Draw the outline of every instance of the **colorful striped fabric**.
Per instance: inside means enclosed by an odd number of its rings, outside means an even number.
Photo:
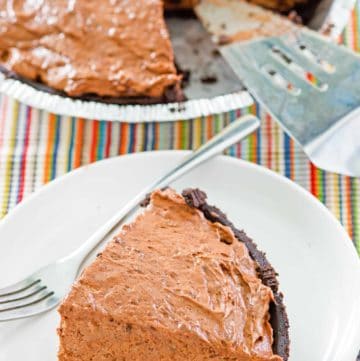
[[[263,120],[261,130],[227,152],[231,155],[261,164],[295,181],[311,192],[331,210],[344,226],[360,252],[360,180],[322,171],[313,166],[301,150],[267,115],[255,107],[223,114],[183,121],[164,123],[132,124],[80,119],[55,115],[26,106],[6,96],[0,96],[0,218],[4,217],[10,209],[41,185],[77,167],[105,158],[127,153],[151,150],[170,149],[191,149],[197,147],[242,113],[251,112],[259,112]],[[354,50],[360,50],[358,13],[360,9],[359,0],[348,25],[340,40]]]

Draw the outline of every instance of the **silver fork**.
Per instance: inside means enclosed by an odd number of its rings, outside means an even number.
[[[324,170],[360,177],[360,67],[360,56],[309,30],[302,29],[279,37],[265,38],[244,43],[237,43],[222,47],[221,53],[257,100],[268,110],[281,126],[303,149],[313,163]]]
[[[124,218],[136,211],[140,202],[152,191],[166,186],[189,171],[247,136],[258,128],[260,124],[259,119],[252,115],[244,115],[225,128],[217,135],[188,156],[171,170],[144,189],[132,199],[77,249],[68,256],[38,270],[23,280],[0,290],[0,321],[7,321],[36,315],[49,310],[56,306],[66,294],[77,275],[84,260],[92,250],[104,240],[119,224]]]

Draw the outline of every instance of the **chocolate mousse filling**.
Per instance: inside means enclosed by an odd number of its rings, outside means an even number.
[[[289,324],[285,306],[283,300],[283,296],[279,289],[279,284],[277,278],[277,273],[267,259],[265,253],[259,250],[253,240],[247,236],[245,232],[236,228],[228,219],[224,213],[216,207],[208,205],[206,201],[207,197],[206,193],[198,189],[187,189],[181,192],[187,204],[200,210],[209,221],[214,222],[218,222],[231,228],[236,238],[246,246],[252,259],[258,264],[257,271],[263,283],[272,289],[274,296],[274,301],[270,306],[270,322],[274,331],[274,341],[272,346],[274,353],[282,357],[284,361],[288,359],[290,342],[288,328],[289,330]]]
[[[199,190],[185,190],[182,196],[171,189],[152,192],[143,211],[133,222],[123,226],[120,232],[84,271],[60,307],[61,323],[58,331],[60,340],[59,361],[117,360],[158,361],[184,361],[188,360],[201,361],[287,361],[289,353],[288,323],[275,272],[263,254],[243,232],[236,229],[218,209],[207,204],[205,193]]]
[[[135,1],[115,0],[101,2],[101,7],[97,1],[81,0],[70,1],[64,0],[47,0],[30,2],[25,0],[14,1],[0,0],[0,64],[8,75],[31,81],[31,85],[42,84],[41,89],[70,97],[91,100],[99,98],[108,101],[122,103],[156,102],[182,100],[182,95],[180,87],[181,77],[177,73],[174,62],[174,56],[163,14],[163,4],[161,0],[139,0]]]

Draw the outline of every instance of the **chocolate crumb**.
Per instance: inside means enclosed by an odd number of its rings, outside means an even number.
[[[144,199],[140,202],[140,206],[143,207],[147,207],[149,205],[150,201],[150,199],[151,193],[148,193]]]
[[[148,193],[144,199],[140,202],[140,206],[143,207],[147,207],[149,205],[151,197],[151,193]],[[164,191],[170,187],[166,186],[162,188],[159,190]]]
[[[198,208],[205,204],[206,202],[207,197],[206,193],[202,191],[199,189],[193,189],[189,188],[184,190],[183,189],[182,195],[189,206],[194,208]]]
[[[217,82],[218,80],[217,76],[215,75],[205,75],[200,78],[200,79],[202,83],[208,84],[212,84]]]
[[[177,70],[177,73],[182,76],[181,83],[181,87],[182,89],[187,87],[188,86],[190,81],[191,71],[188,69],[183,69],[178,62],[175,62],[175,66]]]
[[[186,88],[189,85],[191,76],[191,71],[187,69],[183,69],[181,74],[182,76],[181,86],[182,88]]]
[[[177,103],[175,104],[170,107],[169,106],[169,111],[172,113],[178,112],[182,112],[186,110],[186,107],[184,103]]]
[[[213,49],[211,53],[212,53],[212,56],[217,57],[221,55],[219,49]]]

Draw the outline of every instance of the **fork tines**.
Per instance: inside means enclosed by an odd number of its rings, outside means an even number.
[[[38,310],[47,306],[44,301],[46,301],[54,295],[54,292],[49,290],[46,285],[43,284],[40,278],[33,277],[35,278],[28,278],[14,284],[5,288],[0,289],[0,321],[6,321],[10,319],[22,318],[25,315],[31,314]]]

